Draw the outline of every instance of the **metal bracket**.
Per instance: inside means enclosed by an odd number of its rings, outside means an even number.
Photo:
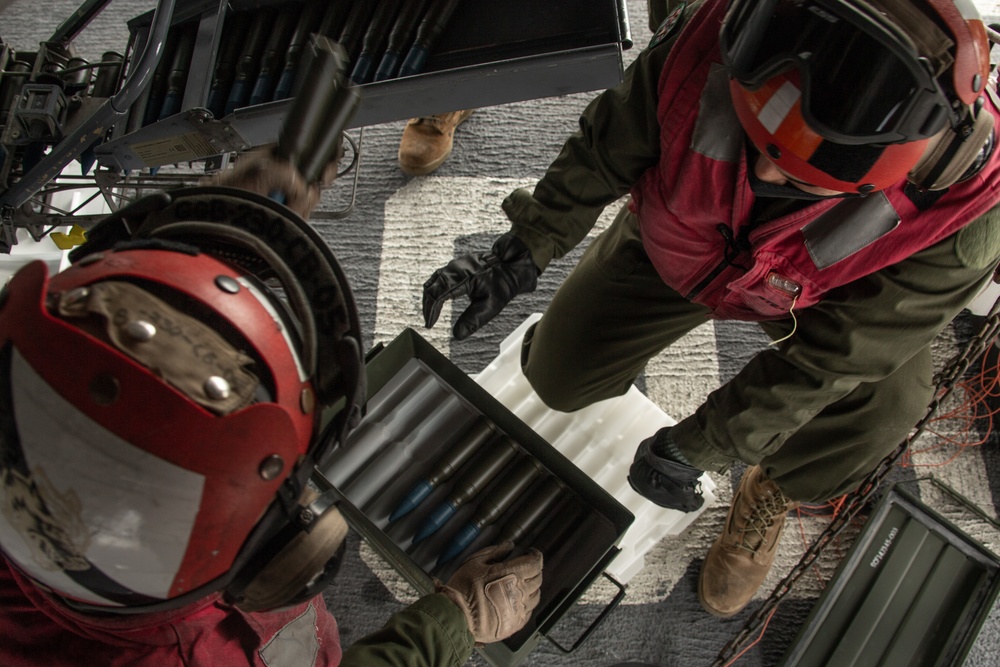
[[[149,168],[204,159],[223,153],[243,151],[251,147],[250,143],[242,136],[230,122],[215,120],[207,109],[196,107],[184,111],[124,136],[102,144],[96,148],[95,153],[100,164],[125,172],[138,171]]]

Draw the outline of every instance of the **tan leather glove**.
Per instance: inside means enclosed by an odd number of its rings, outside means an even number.
[[[330,164],[323,175],[323,184],[308,184],[296,168],[288,161],[273,154],[271,147],[264,147],[240,156],[237,160],[234,168],[219,172],[201,181],[201,185],[212,185],[244,189],[267,197],[277,192],[284,196],[284,205],[302,217],[308,219],[318,203],[321,195],[321,185],[326,185],[336,177],[336,161]]]
[[[446,585],[439,585],[438,590],[454,602],[464,613],[475,642],[490,643],[505,639],[522,628],[539,602],[543,561],[542,554],[534,548],[528,553],[508,561],[503,560],[513,551],[513,543],[508,541],[482,550],[472,555],[452,576]]]

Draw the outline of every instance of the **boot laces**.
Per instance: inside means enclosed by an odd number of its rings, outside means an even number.
[[[756,553],[767,544],[768,532],[775,526],[776,520],[784,521],[784,517],[788,510],[788,501],[780,491],[768,493],[756,498],[751,509],[750,516],[746,518],[746,523],[739,532],[736,546],[752,553]],[[778,531],[774,531],[772,538],[776,536]]]

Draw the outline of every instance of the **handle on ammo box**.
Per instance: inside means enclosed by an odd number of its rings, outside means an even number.
[[[564,647],[558,641],[547,635],[543,635],[546,639],[562,652],[568,654],[578,649],[604,621],[611,612],[617,607],[624,597],[626,593],[626,586],[610,576],[606,571],[601,574],[616,587],[620,590],[602,611],[569,648]]]

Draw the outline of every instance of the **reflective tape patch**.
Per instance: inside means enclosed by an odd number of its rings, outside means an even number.
[[[728,68],[713,62],[701,97],[699,111],[691,142],[692,150],[711,159],[734,163],[740,159],[744,143],[744,132],[731,102]]]
[[[317,638],[316,613],[315,609],[311,603],[304,612],[285,626],[277,633],[258,651],[263,663],[269,667],[307,667],[315,664],[319,649],[319,642]]]
[[[775,134],[795,104],[801,98],[801,92],[791,81],[786,81],[771,97],[758,114],[758,120],[770,134]]]

